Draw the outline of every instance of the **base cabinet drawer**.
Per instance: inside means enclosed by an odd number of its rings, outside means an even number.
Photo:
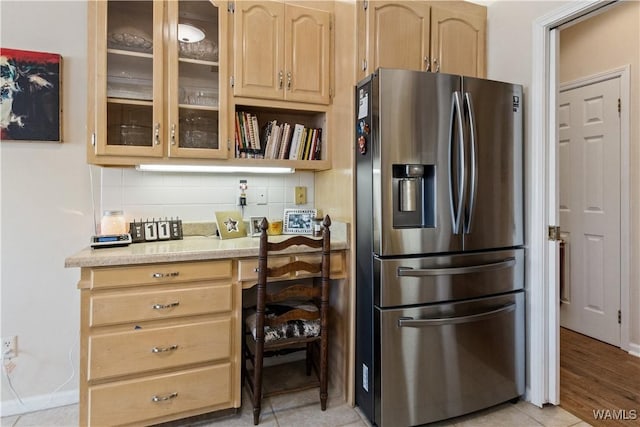
[[[122,323],[171,318],[209,313],[232,312],[232,283],[225,283],[207,286],[179,287],[160,290],[144,290],[124,292],[113,291],[90,296],[90,327]]]
[[[89,387],[88,394],[88,406],[91,408],[89,422],[91,426],[112,426],[133,424],[143,422],[146,426],[156,419],[181,413],[187,411],[218,406],[231,402],[232,371],[230,362],[218,365],[132,380]]]
[[[155,327],[136,329],[129,331],[90,336],[88,343],[88,381],[180,366],[188,364],[227,359],[231,357],[231,318],[223,318],[168,327]]]
[[[86,275],[92,289],[113,288],[140,285],[150,285],[224,279],[230,278],[232,273],[232,264],[230,260],[221,260],[217,261],[208,261],[173,263],[115,267],[104,267],[87,269]]]

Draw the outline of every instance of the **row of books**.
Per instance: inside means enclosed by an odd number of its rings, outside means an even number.
[[[236,147],[240,157],[245,157],[249,152],[251,157],[259,157],[267,159],[314,160],[319,160],[321,156],[321,144],[322,128],[308,128],[301,124],[280,123],[276,120],[271,120],[264,124],[259,132],[257,117],[250,113],[239,111],[236,115]]]

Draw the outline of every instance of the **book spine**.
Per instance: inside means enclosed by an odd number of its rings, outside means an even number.
[[[300,124],[296,124],[294,129],[289,155],[289,159],[294,160],[298,160],[298,152],[304,126]]]
[[[260,139],[259,126],[257,118],[257,116],[252,114],[251,116],[250,114],[250,120],[251,128],[253,132],[254,136],[255,146],[254,148],[257,150],[262,150],[264,146],[261,142]]]
[[[291,127],[289,123],[284,124],[282,140],[280,150],[278,156],[279,159],[284,159],[288,158],[289,149],[291,138]]]

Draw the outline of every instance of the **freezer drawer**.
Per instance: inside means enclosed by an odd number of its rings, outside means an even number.
[[[524,291],[511,294],[462,302],[403,309],[375,310],[376,321],[380,334],[380,375],[376,377],[376,425],[381,426],[412,426],[446,419],[489,407],[517,397],[524,393],[525,376],[524,371]]]
[[[433,256],[413,258],[374,259],[374,275],[375,305],[381,307],[392,307],[460,300],[514,291],[524,288],[524,249],[513,249],[479,253],[442,256]]]

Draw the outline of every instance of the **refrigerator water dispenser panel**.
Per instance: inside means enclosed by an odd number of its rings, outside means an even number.
[[[435,228],[435,166],[418,164],[392,164],[394,210],[393,211],[393,228]]]

